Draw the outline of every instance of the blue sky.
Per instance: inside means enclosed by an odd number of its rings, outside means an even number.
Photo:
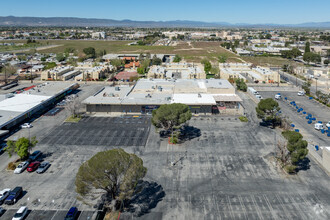
[[[7,16],[11,15],[16,16],[56,17],[104,18],[120,20],[124,19],[139,20],[167,21],[170,20],[188,20],[214,22],[247,23],[266,23],[289,24],[294,24],[306,22],[321,22],[330,21],[330,0],[225,0],[140,0],[68,0],[1,0],[1,16]]]

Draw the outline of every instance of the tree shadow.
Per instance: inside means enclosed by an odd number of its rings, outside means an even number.
[[[141,181],[139,181],[132,198],[128,203],[129,204],[125,204],[126,210],[131,213],[135,216],[139,217],[150,212],[150,210],[156,207],[159,201],[160,202],[165,196],[165,190],[164,192],[163,187],[155,182]]]
[[[297,163],[296,173],[297,172],[299,172],[301,170],[305,171],[310,169],[310,159],[306,157],[305,158]]]
[[[184,126],[180,129],[180,140],[184,141],[191,140],[193,139],[201,136],[201,131],[200,129],[193,126],[186,125]]]

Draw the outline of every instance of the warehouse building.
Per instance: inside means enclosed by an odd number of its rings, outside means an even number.
[[[152,110],[156,109],[163,104],[180,103],[187,104],[190,108],[193,114],[201,114],[205,115],[216,114],[223,114],[240,115],[245,112],[241,104],[242,101],[239,96],[235,94],[235,89],[227,80],[219,79],[176,79],[167,80],[165,79],[141,79],[132,87],[127,86],[115,87],[105,87],[94,95],[84,100],[86,107],[86,111],[90,113],[104,113],[117,115],[120,114],[151,114]]]

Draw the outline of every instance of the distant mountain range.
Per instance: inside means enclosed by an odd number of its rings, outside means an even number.
[[[185,20],[163,21],[144,21],[122,20],[105,19],[85,18],[63,17],[30,17],[0,16],[0,26],[50,26],[73,27],[73,26],[80,27],[156,27],[195,27],[206,28],[237,27],[262,28],[274,28],[278,27],[291,28],[330,28],[330,22],[313,22],[297,24],[257,24],[239,23],[233,24],[225,22],[211,22],[191,21]]]

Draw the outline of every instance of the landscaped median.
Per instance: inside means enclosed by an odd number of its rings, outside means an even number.
[[[70,116],[65,120],[65,122],[78,123],[81,119],[81,117],[77,117],[76,115],[76,117]]]

